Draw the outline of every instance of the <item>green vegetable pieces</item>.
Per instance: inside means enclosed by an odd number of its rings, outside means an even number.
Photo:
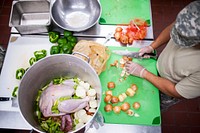
[[[31,57],[29,60],[29,63],[31,67],[36,61],[36,58],[35,57]]]
[[[56,43],[58,40],[60,36],[61,35],[57,32],[55,31],[50,32],[48,33],[49,37],[49,41],[52,43]]]
[[[60,53],[60,49],[59,46],[54,45],[54,46],[51,47],[50,52],[51,55],[55,54],[59,54]]]
[[[47,53],[47,51],[45,50],[38,50],[40,51],[36,51],[35,50],[34,55],[36,59],[36,61],[37,61],[45,57],[46,57]]]
[[[25,69],[23,68],[21,68],[17,70],[16,73],[16,79],[20,79],[18,80],[22,79],[22,78],[25,73]]]
[[[13,91],[12,94],[13,97],[17,97],[18,90],[18,86],[16,86]]]
[[[65,38],[67,38],[69,36],[73,36],[73,33],[70,31],[65,30],[63,33]]]
[[[50,53],[51,55],[56,54],[72,54],[72,51],[77,42],[77,39],[74,35],[73,37],[73,32],[65,30],[63,33],[63,36],[62,37],[60,36],[55,43],[57,43],[57,44],[52,46],[50,50]],[[54,31],[50,31],[53,33],[54,33]],[[49,35],[51,35],[50,33]]]

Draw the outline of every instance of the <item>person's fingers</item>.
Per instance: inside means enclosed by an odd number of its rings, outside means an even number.
[[[132,68],[134,69],[129,70],[129,73],[132,74],[136,71],[137,67]]]
[[[144,55],[143,58],[150,58],[150,56],[148,55]]]
[[[139,56],[143,56],[144,54],[144,52],[140,52],[139,55]]]

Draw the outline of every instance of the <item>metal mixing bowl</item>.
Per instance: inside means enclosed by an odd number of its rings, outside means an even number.
[[[51,11],[51,15],[52,19],[56,25],[63,29],[71,31],[75,31],[78,32],[86,30],[90,28],[95,25],[98,21],[101,15],[101,8],[100,4],[98,0],[56,0],[56,1],[52,3]]]

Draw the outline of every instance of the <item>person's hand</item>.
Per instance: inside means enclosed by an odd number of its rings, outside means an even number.
[[[146,46],[140,49],[139,52],[139,56],[144,56],[144,58],[150,58],[150,56],[146,55],[143,54],[148,53],[152,53],[154,50],[150,45],[148,46]]]
[[[128,61],[125,65],[126,70],[128,73],[136,76],[144,78],[142,77],[144,77],[143,73],[144,75],[145,68],[138,64],[131,61]]]

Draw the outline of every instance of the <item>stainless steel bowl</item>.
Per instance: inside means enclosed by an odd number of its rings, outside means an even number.
[[[88,29],[95,25],[98,21],[101,15],[101,8],[100,4],[98,0],[57,0],[53,2],[52,1],[51,14],[52,20],[53,20],[55,24],[61,28],[66,30],[80,32]]]

